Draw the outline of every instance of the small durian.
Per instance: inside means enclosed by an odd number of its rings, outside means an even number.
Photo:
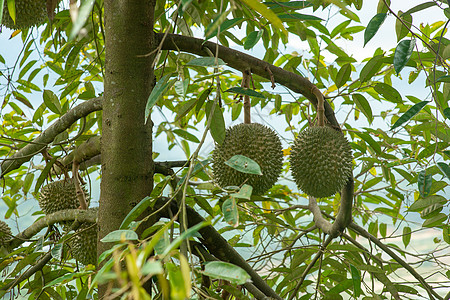
[[[79,208],[80,204],[76,194],[75,186],[72,178],[62,180],[54,181],[43,187],[40,192],[38,199],[39,204],[43,212],[47,215],[61,210],[70,209],[74,209]],[[86,195],[86,199],[88,200],[88,196],[87,192],[83,186],[83,191]]]
[[[294,143],[291,149],[290,162],[292,173],[298,187],[305,193],[310,196],[318,198],[331,196],[340,191],[345,185],[352,173],[352,155],[351,148],[346,138],[339,132],[329,127],[310,127],[299,134]]]
[[[4,2],[2,24],[7,27],[14,30],[19,29],[26,29],[44,23],[47,18],[47,11],[46,0],[15,0],[15,6],[16,10],[15,23],[10,16],[7,6],[7,1],[5,0]]]
[[[9,241],[11,238],[11,230],[9,226],[4,221],[0,220],[0,247],[4,246],[8,240]]]
[[[69,240],[69,245],[70,245],[73,258],[79,262],[85,265],[91,264],[96,265],[97,263],[97,247],[98,227],[96,223],[83,223],[75,232],[73,238]],[[98,212],[98,207],[93,208],[88,209]]]
[[[227,129],[224,141],[221,145],[217,144],[213,153],[213,173],[215,180],[221,187],[234,186],[239,186],[244,183],[251,185],[253,188],[253,194],[259,195],[263,194],[274,185],[280,175],[283,163],[283,157],[282,146],[279,138],[273,130],[266,126],[256,123],[238,124]],[[247,174],[237,171],[224,163],[235,155],[243,155],[253,160],[258,163],[261,169],[262,175]]]

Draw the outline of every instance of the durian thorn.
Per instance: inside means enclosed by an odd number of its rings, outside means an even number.
[[[85,195],[81,187],[79,178],[78,177],[79,164],[78,163],[74,161],[72,165],[72,170],[73,182],[75,186],[76,195],[80,203],[80,207],[78,208],[85,210],[87,209],[87,204],[86,200]]]
[[[251,122],[251,106],[250,99],[248,95],[244,95],[244,123],[246,124],[250,124]],[[251,75],[250,71],[248,69],[243,72],[242,88],[246,88],[247,89],[249,88]]]
[[[318,126],[322,127],[325,126],[325,122],[324,113],[325,112],[324,105],[324,96],[316,86],[313,86],[312,91],[312,92],[315,96],[317,100],[317,112]]]

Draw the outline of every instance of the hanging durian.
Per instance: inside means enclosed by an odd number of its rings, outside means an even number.
[[[253,194],[263,194],[275,184],[281,172],[283,155],[281,143],[278,137],[274,131],[268,127],[257,123],[251,123],[249,124],[238,124],[227,129],[224,142],[216,147],[213,154],[213,170],[214,178],[221,187],[232,186],[239,186],[245,182],[253,187]],[[262,175],[249,174],[240,172],[232,168],[224,163],[235,155],[243,155],[253,160],[258,163],[261,169]]]
[[[8,240],[9,241],[11,238],[11,230],[10,228],[4,221],[0,220],[0,247],[4,246]]]
[[[4,1],[2,24],[7,27],[14,30],[19,29],[25,29],[29,28],[33,26],[39,25],[45,22],[47,18],[47,11],[46,0],[15,0],[16,15],[15,16],[15,24],[10,15],[7,6],[7,0]]]
[[[294,143],[291,149],[290,161],[292,173],[299,188],[308,195],[318,198],[331,196],[340,191],[345,185],[352,173],[352,157],[351,148],[345,137],[339,132],[329,127],[310,127],[299,134]]]
[[[69,240],[69,244],[71,248],[72,255],[76,260],[85,265],[91,264],[96,265],[97,263],[97,245],[98,227],[96,223],[83,223],[75,232],[73,238]],[[98,211],[98,207],[93,208],[88,209],[93,210],[97,213]]]
[[[43,212],[47,215],[61,210],[68,209],[74,209],[79,208],[80,204],[76,194],[75,186],[72,178],[68,178],[70,179],[66,179],[52,182],[42,188],[38,200],[39,204]],[[87,191],[83,188],[83,192],[87,195]]]

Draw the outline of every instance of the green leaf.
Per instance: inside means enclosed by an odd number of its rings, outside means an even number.
[[[229,196],[242,199],[245,199],[250,200],[251,194],[252,196],[253,187],[247,184],[244,184],[240,189],[238,193],[234,193]]]
[[[282,21],[279,18],[273,11],[269,10],[267,6],[262,3],[258,0],[239,0],[249,6],[252,9],[258,12],[262,17],[266,19],[285,34],[286,37],[289,33],[287,31],[283,25]]]
[[[169,87],[170,86],[176,82],[171,80],[170,84],[168,81],[172,74],[166,74],[156,83],[147,101],[147,102],[145,110],[145,115],[146,123],[148,122],[151,112],[152,107],[155,105],[158,100],[162,97],[164,93]]]
[[[380,69],[382,65],[383,61],[382,62],[383,56],[381,55],[377,55],[370,59],[365,65],[362,69],[360,73],[360,79],[361,83],[363,83],[367,81],[373,77]]]
[[[214,261],[206,263],[204,271],[202,273],[205,275],[215,279],[222,279],[231,282],[232,284],[239,285],[245,284],[247,282],[251,279],[250,275],[244,270],[237,266],[230,263],[218,261]]]
[[[203,221],[191,227],[186,230],[179,236],[170,243],[164,251],[162,255],[162,257],[164,257],[168,255],[171,251],[175,249],[180,245],[183,240],[188,239],[191,237],[195,236],[200,229],[208,225],[209,223],[205,221]]]
[[[284,22],[295,21],[303,20],[301,21],[320,21],[324,20],[314,15],[310,15],[298,13],[292,12],[294,13],[285,14],[281,14],[277,16]]]
[[[385,83],[377,83],[374,88],[377,93],[381,95],[387,100],[394,103],[402,103],[402,98],[400,94],[396,89],[389,85]]]
[[[397,38],[397,41],[399,41],[405,37],[406,37],[409,32],[412,25],[412,15],[408,14],[403,14],[400,10],[398,14],[400,19],[396,18],[396,22],[395,26]]]
[[[122,222],[119,228],[120,229],[126,229],[130,225],[132,221],[134,221],[149,207],[152,202],[152,198],[151,198],[147,196],[142,199],[127,215]]]
[[[205,35],[205,40],[207,40],[216,36],[220,29],[220,33],[224,32],[228,29],[234,26],[244,20],[244,18],[242,17],[238,17],[233,19],[228,20],[228,19],[223,21],[223,23],[218,26],[215,24],[208,25],[207,29],[206,30],[207,35]],[[217,18],[217,21],[219,21],[219,18]]]
[[[385,13],[378,13],[370,20],[364,33],[364,46],[373,38],[386,18],[387,14]]]
[[[443,110],[444,116],[448,119],[450,119],[450,108],[448,107]]]
[[[373,150],[378,154],[382,153],[381,152],[381,148],[380,144],[375,141],[368,133],[360,132],[356,132],[357,135],[363,140],[370,145]]]
[[[25,195],[27,194],[33,182],[34,178],[34,173],[28,173],[25,178],[24,181],[23,186],[22,188]]]
[[[412,40],[404,40],[398,43],[394,55],[394,61],[393,59],[394,68],[397,74],[399,74],[409,60],[414,50],[415,44],[416,43],[415,39],[410,39]]]
[[[450,227],[449,225],[445,225],[444,227],[443,225],[443,240],[448,244],[450,244]],[[450,272],[449,270],[448,272]]]
[[[440,195],[432,195],[427,197],[416,200],[408,209],[408,211],[419,212],[428,207],[438,204],[442,205],[446,203],[447,199],[444,197]]]
[[[261,37],[263,32],[264,31],[252,31],[246,38],[244,44],[244,49],[247,50],[248,50],[254,47]]]
[[[174,133],[183,138],[186,140],[197,143],[200,143],[199,139],[194,135],[184,130],[180,129],[174,129],[173,132]]]
[[[234,197],[229,197],[231,198],[226,199],[223,204],[222,207],[222,212],[224,216],[225,221],[229,224],[235,227],[238,226],[239,222],[239,215],[237,207],[236,200]]]
[[[198,115],[199,112],[203,106],[204,103],[211,92],[212,90],[212,88],[207,88],[209,89],[204,90],[200,95],[197,102],[195,110],[196,111],[196,115]]]
[[[61,114],[61,106],[58,97],[50,90],[44,90],[43,95],[43,99],[45,104],[50,110],[51,111],[56,114]]]
[[[439,82],[444,82],[449,83],[450,81],[450,75],[444,75],[442,76],[441,76],[436,79],[436,83]]]
[[[421,226],[430,228],[439,226],[443,225],[443,224],[447,219],[448,218],[446,214],[442,213],[440,213],[435,216],[429,219],[426,219]]]
[[[73,24],[72,29],[69,36],[69,41],[73,40],[78,34],[86,22],[90,15],[95,1],[93,0],[84,0],[83,2],[82,0],[79,8],[77,17],[74,23]]]
[[[429,102],[430,101],[422,101],[418,103],[417,103],[414,105],[403,114],[394,124],[390,129],[391,130],[392,130],[400,126],[406,122],[408,121],[422,110],[422,108],[426,106]]]
[[[54,157],[54,158],[49,161],[51,162],[48,162],[42,171],[36,182],[35,187],[35,191],[34,189],[35,194],[38,194],[40,189],[46,178],[48,178],[48,175],[53,165],[56,161],[58,158],[59,157]]]
[[[418,189],[420,193],[420,195],[424,198],[429,195],[432,183],[432,174],[426,174],[426,170],[424,170],[420,172],[418,176]]]
[[[258,163],[253,160],[252,159],[242,155],[235,155],[225,162],[225,164],[234,169],[240,172],[245,173],[259,175],[263,175],[261,171],[261,169]]]
[[[107,243],[108,242],[114,242],[129,241],[138,240],[138,236],[135,231],[130,230],[126,230],[120,229],[111,232],[101,239],[101,242]]]
[[[361,281],[362,283],[360,272],[355,266],[351,265],[350,266],[352,279],[353,285],[354,297],[357,298],[361,295],[362,292],[361,287]]]
[[[447,164],[443,162],[438,162],[437,165],[438,167],[445,176],[447,176],[448,179],[450,179],[450,166]]]
[[[57,260],[61,260],[62,256],[63,246],[63,244],[59,243],[57,245],[56,243],[52,249],[51,248],[51,253],[52,257],[56,259]]]
[[[365,97],[361,94],[354,94],[353,93],[352,98],[357,108],[365,115],[371,125],[372,121],[373,123],[373,117],[371,108],[369,103]]]
[[[215,105],[214,111],[211,117],[211,110],[214,103],[214,101],[208,101],[206,104],[206,113],[207,119],[212,118],[210,126],[210,131],[211,135],[216,143],[221,144],[222,144],[225,138],[226,129],[225,127],[225,123],[222,110],[221,109],[218,105]]]
[[[185,65],[190,66],[210,67],[214,67],[226,65],[226,64],[222,59],[213,57],[202,57],[198,58],[195,58],[190,61]]]
[[[234,93],[246,95],[259,98],[266,98],[265,96],[260,93],[255,91],[251,89],[239,87],[233,87],[228,89],[224,92],[229,92]]]
[[[15,98],[28,107],[32,109],[34,109],[32,105],[28,99],[22,94],[17,91],[14,91],[12,92]]]
[[[343,65],[340,69],[336,77],[335,83],[337,88],[339,88],[343,86],[350,78],[351,72],[352,72],[352,68],[350,63]]]
[[[438,5],[433,1],[429,1],[418,5],[410,9],[403,14],[411,14],[428,8],[432,6]]]
[[[403,229],[402,240],[405,248],[409,245],[411,238],[411,228],[407,226],[406,225]]]

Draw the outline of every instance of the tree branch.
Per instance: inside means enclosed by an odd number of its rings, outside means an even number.
[[[13,249],[17,247],[35,235],[44,228],[59,222],[66,221],[76,221],[82,223],[87,222],[91,223],[95,223],[97,218],[97,212],[93,210],[68,209],[56,212],[43,217],[34,222],[32,225],[17,235],[12,239],[8,242],[7,248]]]
[[[377,238],[372,235],[363,228],[353,222],[349,223],[349,228],[350,228],[362,236],[370,240],[391,257],[417,279],[422,286],[427,292],[431,300],[432,299],[444,299],[433,290],[433,289],[425,280],[422,276],[415,271],[413,267],[412,267],[396,254],[388,247],[384,244]]]
[[[54,123],[47,129],[43,131],[40,135],[27,145],[15,153],[6,160],[1,163],[0,168],[1,172],[0,177],[1,178],[6,174],[20,167],[24,163],[28,161],[36,154],[40,152],[47,147],[47,145],[53,141],[57,135],[69,128],[71,125],[79,119],[84,117],[95,111],[98,111],[102,109],[102,98],[99,97],[82,103],[71,109]]]
[[[222,236],[213,226],[209,225],[198,230],[202,237],[201,240],[202,244],[207,248],[210,253],[220,260],[232,263],[244,269],[251,277],[254,285],[267,296],[272,298],[281,300],[282,299],[259,275],[234,248],[230,246],[226,240]],[[188,206],[186,206],[188,228],[206,220],[198,214],[196,210]],[[170,218],[178,212],[178,204],[173,200],[170,204],[171,213],[166,209],[161,210],[159,214],[161,217]],[[165,198],[161,198],[156,205],[157,206],[161,207],[165,205]],[[159,208],[154,207],[154,210]]]

